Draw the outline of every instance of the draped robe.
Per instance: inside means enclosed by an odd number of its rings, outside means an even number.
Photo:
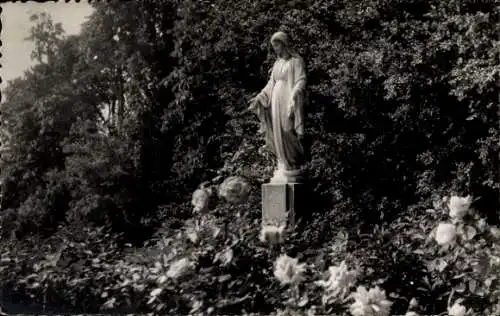
[[[279,170],[288,171],[298,170],[304,164],[304,150],[301,138],[304,133],[304,109],[306,76],[304,63],[301,57],[295,55],[287,59],[279,58],[275,63],[271,72],[270,78],[267,84],[264,88],[257,96],[258,105],[256,114],[260,117],[261,127],[260,131],[264,133],[267,147],[276,155]]]

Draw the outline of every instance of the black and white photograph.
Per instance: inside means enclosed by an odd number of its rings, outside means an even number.
[[[0,315],[96,315],[393,316],[500,316],[500,1],[492,0],[149,0],[69,1],[0,1]]]

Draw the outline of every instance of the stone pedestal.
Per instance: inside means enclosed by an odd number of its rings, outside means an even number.
[[[279,225],[284,224],[288,227],[294,227],[297,213],[300,213],[303,206],[303,194],[304,184],[300,183],[289,183],[283,184],[270,183],[262,185],[262,225],[270,224]]]

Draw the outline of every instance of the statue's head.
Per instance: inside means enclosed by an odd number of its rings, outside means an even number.
[[[271,38],[271,44],[275,53],[279,56],[280,56],[287,51],[289,51],[289,38],[287,34],[283,32],[280,31],[273,34]]]

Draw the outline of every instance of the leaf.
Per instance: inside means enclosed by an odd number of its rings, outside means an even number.
[[[162,290],[161,288],[158,288],[154,289],[152,292],[151,290],[150,296],[151,296],[155,297],[161,294]]]
[[[221,283],[226,282],[231,279],[231,275],[227,274],[225,275],[219,276],[218,278],[218,282]]]
[[[420,233],[415,233],[411,235],[414,237],[412,238],[416,239],[425,240],[427,237]]]
[[[440,258],[439,263],[437,266],[437,270],[440,272],[443,272],[448,265],[448,264],[445,260],[441,259]]]
[[[102,307],[105,309],[112,309],[115,305],[116,301],[116,297],[115,299],[114,297],[110,299],[104,303]]]
[[[430,281],[428,277],[428,276],[424,276],[423,280],[424,284],[428,286],[430,289],[431,285]]]
[[[457,280],[458,279],[462,279],[465,275],[466,277],[466,273],[461,273],[463,274],[460,274],[456,276],[453,277],[453,279]]]
[[[477,281],[473,279],[469,280],[469,289],[471,293],[475,293],[477,286]]]
[[[164,303],[160,303],[160,304],[156,306],[155,310],[157,311],[161,311],[165,306],[165,305]]]
[[[167,277],[164,275],[163,275],[159,277],[157,281],[159,283],[157,284],[162,284],[166,282],[167,281]]]
[[[493,276],[488,278],[484,281],[485,286],[488,288],[490,287],[494,280],[495,282],[496,278],[497,277]]]
[[[299,308],[300,307],[303,307],[309,302],[307,297],[303,297],[298,303]]]
[[[3,263],[8,263],[12,261],[9,257],[5,257],[1,259],[0,262]]]
[[[158,298],[156,296],[152,296],[148,301],[147,304],[150,305]]]

